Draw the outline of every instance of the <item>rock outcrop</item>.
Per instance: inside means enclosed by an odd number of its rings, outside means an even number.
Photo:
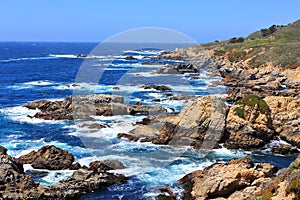
[[[226,121],[226,129],[229,135],[224,147],[233,148],[243,148],[245,149],[262,147],[274,137],[274,132],[272,124],[271,115],[270,109],[265,101],[259,97],[254,95],[250,95],[238,101],[230,108]]]
[[[182,146],[191,145],[197,148],[208,149],[213,148],[216,143],[221,140],[224,132],[226,111],[227,107],[224,103],[217,98],[211,97],[202,97],[194,100],[187,105],[179,114],[171,115],[150,116],[142,122],[142,125],[140,125],[127,134],[121,133],[117,136],[126,138],[133,141],[150,142],[157,144],[165,144],[177,146]]]
[[[73,155],[66,151],[52,145],[50,146],[45,146],[40,149],[37,151],[33,151],[25,155],[23,155],[18,158],[18,162],[22,164],[31,164],[32,167],[36,169],[40,169],[57,170],[69,169],[74,161],[74,159]]]
[[[286,144],[279,144],[281,145],[272,147],[272,153],[278,154],[287,155],[298,153],[299,153],[298,149],[296,147]]]
[[[266,101],[270,108],[271,112],[271,118],[276,132],[280,135],[281,139],[283,139],[288,142],[300,148],[300,100],[299,98],[287,97],[270,96],[263,99]]]
[[[133,105],[125,104],[122,96],[115,95],[97,94],[92,95],[68,97],[61,101],[56,101],[42,100],[28,103],[24,106],[30,109],[38,109],[39,111],[33,116],[28,116],[30,117],[39,118],[47,120],[62,120],[85,119],[90,119],[92,115],[102,116],[125,115],[145,114],[154,113],[163,113],[166,111],[160,106],[153,106],[153,107],[141,105]]]
[[[269,177],[274,175],[277,170],[275,166],[268,164],[260,164],[255,167],[253,162],[248,156],[243,158],[230,160],[228,163],[216,163],[211,166],[204,169],[193,172],[187,175],[178,181],[186,188],[186,190],[183,195],[183,199],[195,199],[199,200],[220,198],[229,199],[244,199],[248,197],[256,194],[260,192],[263,187],[262,183],[272,179]]]
[[[90,169],[80,169],[75,171],[70,177],[50,186],[46,186],[36,182],[30,176],[25,174],[23,167],[19,160],[7,155],[0,155],[0,198],[4,200],[19,199],[32,199],[57,200],[78,199],[82,196],[88,193],[98,191],[114,184],[126,181],[126,177],[122,175],[109,173],[107,171],[114,168],[106,167],[105,163],[115,167],[125,167],[122,163],[115,161],[98,161],[90,164]],[[100,166],[99,163],[103,163]]]
[[[185,189],[183,195],[183,199],[189,200],[190,199],[202,200],[209,199],[226,199],[230,200],[243,199],[263,199],[278,200],[278,199],[291,200],[300,199],[300,155],[288,168],[281,169],[277,173],[277,168],[271,164],[265,163],[258,164],[255,166],[252,160],[248,157],[233,159],[226,163],[216,163],[201,170],[195,171],[185,176],[178,181]]]

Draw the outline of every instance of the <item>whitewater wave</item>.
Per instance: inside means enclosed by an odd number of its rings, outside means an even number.
[[[78,56],[77,55],[69,54],[49,54],[49,57],[58,58],[78,58]]]
[[[16,58],[4,60],[0,60],[0,63],[17,62],[18,61],[36,60],[41,60],[50,59],[54,59],[55,57],[50,56],[46,56],[44,57],[36,57],[20,58]]]
[[[36,118],[28,117],[30,116],[34,116],[37,112],[41,111],[37,109],[29,109],[25,107],[21,106],[16,106],[14,107],[10,107],[2,109],[0,109],[0,113],[2,113],[6,116],[7,116],[14,121],[20,122],[22,123],[39,124],[43,123],[52,124],[60,124],[64,123],[64,121],[52,120],[47,120]]]
[[[33,81],[23,83],[26,85],[43,86],[52,85],[55,84],[53,82],[40,80],[41,81]]]

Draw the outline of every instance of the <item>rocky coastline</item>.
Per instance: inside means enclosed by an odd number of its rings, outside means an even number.
[[[147,106],[140,104],[131,105],[125,104],[122,96],[112,95],[92,95],[68,97],[61,101],[42,100],[26,104],[25,108],[38,110],[36,114],[28,117],[49,120],[64,120],[91,119],[91,115],[102,116],[144,114],[148,116],[136,124],[135,128],[127,133],[119,133],[117,137],[136,142],[150,142],[161,145],[191,146],[196,149],[207,150],[214,148],[220,148],[220,144],[229,149],[239,149],[250,150],[262,148],[272,140],[283,140],[288,143],[273,147],[272,152],[285,155],[299,153],[300,143],[300,77],[299,73],[300,63],[291,67],[286,67],[271,60],[265,60],[258,66],[257,61],[259,55],[268,53],[265,47],[257,46],[246,47],[238,44],[230,45],[224,49],[224,45],[232,42],[231,40],[220,43],[191,47],[161,54],[159,58],[184,61],[188,64],[168,65],[158,69],[155,73],[166,74],[199,73],[203,70],[207,71],[210,76],[221,76],[223,80],[214,84],[228,86],[227,96],[225,100],[216,97],[206,96],[189,98],[189,103],[178,113],[169,113],[161,106]],[[124,168],[123,164],[116,161],[97,161],[92,163],[87,167],[74,162],[74,158],[70,153],[52,146],[46,146],[39,150],[17,158],[10,157],[5,148],[0,147],[0,193],[4,199],[72,199],[88,193],[102,189],[110,185],[128,180],[125,176],[113,174],[107,171],[117,168]],[[226,163],[216,163],[208,167],[191,173],[178,180],[185,189],[182,199],[300,199],[300,156],[288,168],[278,171],[277,167],[267,163],[260,163],[256,164],[248,157],[237,159],[233,159]],[[35,182],[29,175],[25,174],[22,164],[31,164],[32,168],[53,170],[64,169],[75,170],[72,176],[51,186],[45,186]],[[170,91],[171,87],[152,85],[143,88],[164,91]],[[171,190],[162,189],[168,195],[159,195],[157,199],[175,199]],[[94,126],[96,130],[107,126],[106,124]],[[300,22],[294,22],[299,27]]]
[[[52,145],[53,146],[45,146],[37,151],[33,151],[18,158],[14,158],[7,154],[7,149],[1,146],[0,161],[0,196],[2,200],[19,199],[30,199],[34,200],[41,199],[54,199],[58,200],[71,199],[78,199],[85,194],[101,190],[113,184],[122,183],[128,179],[123,175],[111,173],[109,170],[118,169],[124,169],[125,167],[121,162],[112,160],[96,161],[90,163],[89,166],[82,166],[78,163],[74,163],[74,159],[73,155],[66,151],[58,148]],[[30,174],[25,173],[23,166],[23,164],[31,164],[32,167],[36,169],[59,170],[66,170],[64,169],[74,170],[73,174],[69,177],[58,182],[58,183],[48,186],[35,182]]]

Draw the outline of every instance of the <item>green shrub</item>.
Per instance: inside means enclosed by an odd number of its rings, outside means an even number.
[[[245,110],[239,107],[238,106],[235,110],[237,114],[239,117],[244,119],[244,114]]]
[[[299,177],[296,177],[291,180],[289,185],[287,186],[286,191],[288,194],[293,193],[295,194],[295,198],[293,198],[297,200],[300,199],[300,182]]]
[[[241,43],[245,41],[245,38],[241,37],[235,38],[237,37],[234,37],[232,38],[227,42],[232,43]]]
[[[256,104],[257,105],[260,112],[266,114],[270,112],[270,109],[267,103],[260,97],[256,95],[249,95],[245,97],[244,98],[237,101],[236,104],[243,105],[247,105],[253,108]]]

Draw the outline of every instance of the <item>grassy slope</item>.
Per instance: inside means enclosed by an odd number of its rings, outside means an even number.
[[[262,32],[258,31],[251,34],[246,38],[244,42],[238,43],[230,43],[229,40],[225,41],[203,44],[202,46],[206,49],[215,49],[215,56],[221,56],[226,55],[230,61],[234,62],[236,61],[245,60],[249,61],[250,66],[254,67],[258,67],[262,65],[267,62],[271,62],[275,65],[285,68],[297,68],[300,64],[300,20],[286,26],[276,26],[277,31],[273,33],[266,36],[262,36]]]

